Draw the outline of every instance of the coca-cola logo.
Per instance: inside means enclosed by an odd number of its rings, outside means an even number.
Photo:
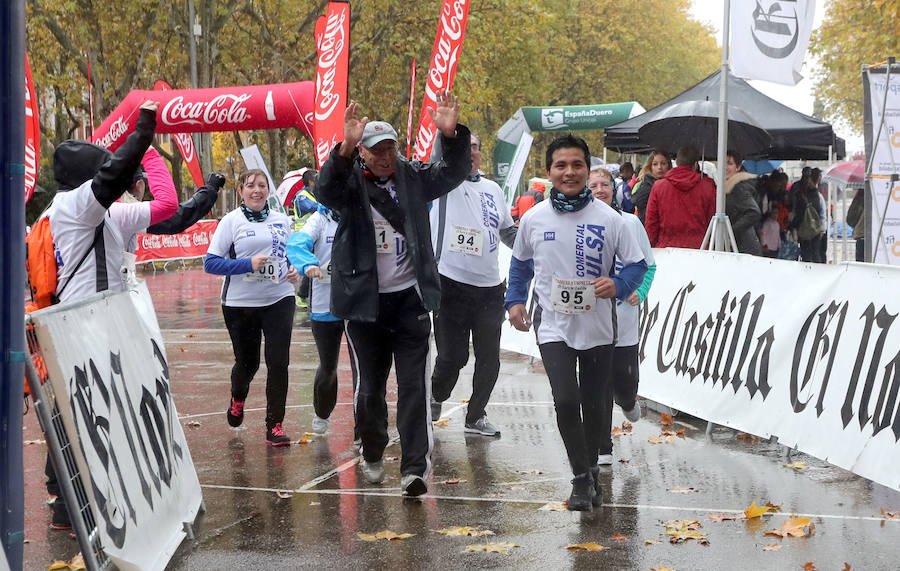
[[[114,142],[127,133],[128,129],[128,125],[125,121],[123,116],[119,116],[110,126],[108,132],[101,138],[94,141],[94,143],[105,148],[109,148],[112,144]]]
[[[194,159],[195,153],[193,142],[189,133],[178,133],[173,135],[181,151],[185,162],[190,162]]]
[[[196,233],[192,235],[192,241],[194,246],[205,245],[209,244],[209,240],[207,232],[203,231],[203,232]]]
[[[185,124],[200,125],[208,125],[239,124],[250,118],[244,103],[253,96],[249,94],[221,94],[208,101],[184,102],[184,96],[175,97],[165,104],[161,116],[161,120],[164,124],[172,126]]]
[[[421,125],[416,138],[416,158],[424,162],[428,160],[428,153],[430,153],[436,134],[436,128],[433,122],[426,125]]]
[[[346,49],[344,25],[346,18],[346,12],[330,14],[327,22],[325,31],[318,46],[319,54],[316,81],[316,103],[315,118],[320,121],[329,118],[342,99],[342,93],[335,92],[336,86],[335,82],[338,71],[337,62]]]

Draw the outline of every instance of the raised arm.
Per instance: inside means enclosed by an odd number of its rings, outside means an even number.
[[[140,164],[142,158],[151,144],[156,124],[156,112],[158,108],[158,102],[148,101],[140,106],[139,116],[135,131],[130,134],[125,142],[99,170],[92,181],[91,188],[96,199],[103,207],[107,208],[121,196],[132,184],[135,171]]]
[[[174,215],[148,227],[147,232],[151,234],[161,234],[165,235],[181,233],[208,214],[217,200],[219,190],[224,186],[225,176],[217,172],[213,172],[208,175],[206,184],[198,188],[193,196],[180,204]]]

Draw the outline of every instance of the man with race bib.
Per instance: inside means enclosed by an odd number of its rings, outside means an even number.
[[[396,131],[387,123],[360,118],[358,103],[350,101],[344,116],[344,141],[333,149],[321,169],[315,191],[320,203],[338,212],[340,220],[333,244],[331,314],[346,321],[345,330],[359,376],[355,407],[362,446],[362,474],[370,484],[384,482],[383,453],[388,443],[386,391],[387,378],[393,361],[397,377],[397,423],[401,446],[401,488],[406,496],[420,496],[428,490],[425,480],[430,473],[433,438],[430,411],[429,338],[431,326],[428,312],[439,308],[440,286],[431,243],[428,203],[451,191],[464,180],[470,169],[469,130],[457,123],[459,103],[448,91],[440,91],[434,111],[429,107],[443,151],[442,160],[422,164],[399,156]]]
[[[548,199],[528,211],[521,221],[513,250],[506,304],[511,324],[521,331],[528,331],[532,322],[526,309],[529,282],[535,278],[534,292],[537,302],[533,319],[538,343],[553,395],[558,425],[574,476],[568,510],[587,511],[601,503],[597,478],[602,409],[611,370],[616,334],[614,298],[625,299],[640,286],[647,267],[637,241],[619,214],[609,206],[593,198],[587,185],[590,161],[589,146],[581,139],[568,135],[552,141],[546,152],[547,175],[553,185]],[[622,264],[622,269],[612,277],[616,260]]]
[[[486,418],[485,409],[498,377],[501,327],[505,316],[504,302],[505,288],[498,264],[500,241],[512,248],[516,232],[502,189],[495,183],[481,176],[481,139],[473,134],[471,138],[472,167],[468,178],[458,187],[432,204],[431,215],[432,238],[441,284],[441,307],[433,314],[437,355],[431,381],[433,394],[432,419],[440,417],[441,405],[450,395],[457,383],[460,370],[468,362],[470,333],[475,356],[475,365],[472,382],[473,386],[465,420],[465,433],[499,437],[501,432]]]

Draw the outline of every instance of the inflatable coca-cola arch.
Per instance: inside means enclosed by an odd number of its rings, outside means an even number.
[[[159,101],[160,106],[157,116],[156,134],[268,129],[296,127],[312,137],[315,90],[314,81],[292,83],[237,87],[159,91],[133,90],[125,98],[95,131],[93,142],[113,151],[121,145],[136,125],[140,105],[147,100]]]

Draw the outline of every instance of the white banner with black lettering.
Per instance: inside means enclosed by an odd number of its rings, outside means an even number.
[[[201,488],[172,398],[168,366],[163,343],[145,286],[136,292],[97,295],[78,303],[55,306],[32,314],[54,391],[99,531],[103,548],[119,569],[163,569],[185,536],[183,522],[194,522],[202,501]]]
[[[776,435],[782,443],[900,491],[900,304],[900,268],[869,264],[818,265],[736,254],[674,249],[654,249],[657,269],[649,296],[641,308],[640,367],[639,395],[714,423],[764,437]],[[500,347],[540,358],[532,333],[517,332],[505,323]]]
[[[730,7],[730,27],[731,41],[730,58],[731,72],[738,77],[764,80],[795,86],[802,78],[800,72],[811,34],[814,21],[816,0],[732,0]]]

